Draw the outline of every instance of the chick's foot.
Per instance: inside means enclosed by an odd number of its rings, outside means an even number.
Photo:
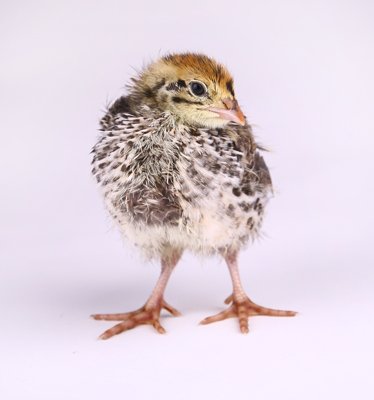
[[[242,333],[248,333],[248,317],[257,315],[276,316],[287,316],[285,317],[295,316],[298,312],[288,311],[276,310],[263,307],[258,305],[254,303],[247,297],[243,298],[239,300],[233,298],[233,294],[225,300],[226,305],[232,302],[230,307],[226,310],[216,315],[207,318],[203,320],[200,324],[204,325],[223,320],[229,318],[234,317],[238,317],[239,321],[240,329]]]
[[[91,316],[97,320],[119,321],[123,321],[105,332],[98,338],[103,340],[108,339],[115,335],[140,325],[148,324],[153,326],[159,333],[163,334],[167,333],[161,325],[159,321],[159,317],[162,307],[175,316],[181,315],[182,314],[163,300],[162,301],[151,305],[147,302],[143,307],[138,310],[132,312],[116,314],[96,314]]]

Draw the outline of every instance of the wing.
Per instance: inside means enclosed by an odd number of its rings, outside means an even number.
[[[122,114],[130,115],[136,117],[137,114],[133,106],[133,102],[131,100],[130,96],[123,96],[118,99],[109,107],[107,112],[105,116],[101,119],[100,124],[103,130],[107,131],[111,129],[115,124],[115,119],[117,115]]]
[[[126,218],[134,222],[143,222],[150,224],[174,223],[180,217],[181,211],[173,192],[170,188],[173,175],[174,160],[154,141],[155,127],[150,124],[149,120],[135,111],[131,104],[129,97],[121,97],[110,108],[101,121],[102,132],[93,150],[93,168],[92,173],[96,179],[104,196],[106,205],[113,217],[119,221]]]
[[[251,125],[246,124],[245,126],[235,126],[237,137],[235,141],[239,151],[243,152],[243,158],[242,162],[244,167],[244,174],[240,185],[242,192],[248,195],[253,195],[256,191],[264,192],[272,189],[272,183],[269,170],[263,158],[260,153],[260,150],[266,150],[256,144],[252,131]]]

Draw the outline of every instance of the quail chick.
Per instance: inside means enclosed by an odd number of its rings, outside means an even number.
[[[202,256],[219,254],[226,260],[233,284],[233,294],[224,302],[230,305],[228,309],[217,315],[206,318],[200,323],[205,324],[238,316],[241,333],[248,333],[248,317],[253,315],[294,316],[295,312],[268,309],[254,304],[245,294],[240,279],[237,260],[239,251],[258,236],[263,219],[264,209],[272,192],[272,184],[268,169],[255,142],[252,132],[236,100],[232,76],[224,66],[203,54],[186,53],[167,55],[143,69],[128,87],[129,94],[116,100],[101,121],[102,132],[93,150],[93,174],[102,192],[106,208],[126,240],[135,244],[147,258],[160,260],[162,268],[160,277],[154,290],[145,305],[137,311],[121,314],[93,314],[94,319],[122,321],[101,335],[102,340],[141,324],[151,324],[161,333],[166,333],[159,321],[160,310],[164,308],[174,315],[181,314],[164,300],[164,291],[171,274],[185,249]]]

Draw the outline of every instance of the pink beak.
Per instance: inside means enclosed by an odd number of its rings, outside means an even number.
[[[238,123],[243,126],[245,125],[245,118],[236,100],[228,99],[230,98],[226,98],[221,100],[225,106],[226,107],[225,109],[216,107],[208,107],[207,110],[217,113],[221,118]]]

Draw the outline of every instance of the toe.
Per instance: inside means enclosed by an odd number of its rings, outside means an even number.
[[[248,313],[243,304],[241,304],[237,306],[237,310],[240,328],[241,332],[244,333],[248,333]]]
[[[157,320],[153,323],[153,327],[161,334],[166,334],[166,333],[165,329],[161,326],[158,320]]]
[[[100,340],[105,340],[110,338],[113,336],[125,331],[133,328],[137,325],[138,325],[137,321],[135,319],[131,319],[116,325],[110,329],[106,331],[101,335],[99,337]]]
[[[291,311],[277,310],[263,307],[256,304],[250,301],[250,303],[249,307],[253,315],[275,316],[284,316],[289,317],[294,316],[298,313],[297,312]]]
[[[122,321],[129,317],[129,316],[134,313],[122,313],[118,314],[95,314],[90,316],[96,320],[118,321]]]
[[[164,301],[163,300],[162,307],[168,311],[173,315],[176,316],[178,316],[182,315],[179,311],[174,308]]]
[[[209,324],[215,322],[221,321],[228,318],[235,316],[236,316],[236,314],[231,306],[230,308],[216,315],[205,318],[204,320],[200,322],[200,325],[204,325]]]

